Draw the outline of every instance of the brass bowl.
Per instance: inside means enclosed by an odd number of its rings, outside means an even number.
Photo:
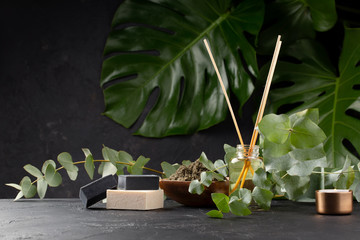
[[[188,189],[191,181],[181,181],[173,180],[161,179],[159,184],[161,189],[163,189],[166,196],[177,202],[187,206],[196,207],[214,207],[215,205],[212,200],[211,195],[213,193],[223,193],[227,195],[229,194],[229,181],[213,181],[209,187],[205,187],[204,191],[201,195],[188,193]]]

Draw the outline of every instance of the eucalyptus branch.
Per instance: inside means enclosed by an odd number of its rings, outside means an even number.
[[[337,172],[326,172],[312,171],[312,173],[317,174],[322,174],[320,173],[327,174],[334,174],[349,173],[356,172],[360,172],[359,170],[351,170],[353,171],[349,171]]]
[[[161,172],[157,170],[149,168],[143,166],[142,168],[146,170],[147,170],[160,174],[164,175],[164,172]],[[135,164],[133,163],[129,163],[121,162],[117,161],[116,163],[122,164],[125,165],[132,166]],[[74,162],[73,165],[82,164],[86,163],[84,162],[86,161],[76,161],[78,162]],[[92,162],[110,162],[110,160],[95,160]],[[55,170],[57,173],[60,170],[65,168],[66,167],[62,166],[56,169]],[[38,178],[31,183],[32,184],[36,183],[39,179],[42,179],[46,177],[44,175],[42,178]]]

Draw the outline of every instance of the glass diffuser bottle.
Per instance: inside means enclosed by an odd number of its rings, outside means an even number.
[[[250,165],[253,169],[248,171],[245,177],[245,183],[243,187],[247,188],[251,190],[255,187],[251,181],[253,177],[252,170],[255,172],[258,168],[263,168],[264,166],[263,162],[259,156],[260,150],[259,146],[255,145],[251,150],[249,145],[237,145],[236,152],[236,157],[232,159],[229,164],[230,191],[232,191],[235,186],[238,179],[241,173],[243,168],[246,161],[250,161]],[[236,187],[240,189],[240,184]]]

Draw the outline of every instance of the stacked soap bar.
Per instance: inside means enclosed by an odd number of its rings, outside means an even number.
[[[101,200],[107,197],[106,209],[147,210],[163,208],[163,190],[159,189],[159,177],[156,175],[120,175],[118,178],[113,175],[108,175],[108,176],[101,178],[81,187],[79,195],[81,200],[86,208],[87,208]]]
[[[163,190],[159,189],[159,177],[155,175],[120,175],[118,179],[118,190],[107,190],[107,198],[106,209],[117,209],[140,210],[149,210],[154,209],[163,208],[163,194],[164,196]]]
[[[119,175],[118,178],[118,189],[125,190],[158,190],[159,188],[159,177],[156,175]]]
[[[102,178],[96,180],[80,188],[79,196],[85,207],[87,208],[96,203],[106,198],[106,191],[109,189],[114,189],[116,188],[118,183],[117,181],[117,177],[113,175],[109,175]]]

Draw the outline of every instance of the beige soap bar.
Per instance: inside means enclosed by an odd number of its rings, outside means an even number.
[[[137,210],[147,210],[163,208],[164,204],[164,193],[162,189],[156,190],[112,190],[108,189],[107,192],[107,197],[106,208],[109,209]]]

